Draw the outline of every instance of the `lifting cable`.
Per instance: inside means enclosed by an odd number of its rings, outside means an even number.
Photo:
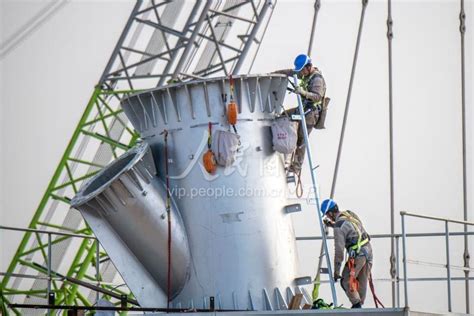
[[[393,28],[393,22],[391,12],[391,0],[388,0],[387,29],[388,51],[388,75],[389,107],[389,161],[390,177],[389,181],[390,187],[390,214],[391,244],[390,267],[391,284],[392,306],[395,306],[395,294],[396,286],[395,281],[397,274],[395,250],[395,237],[394,239],[395,228],[394,224],[395,218],[394,195],[394,178],[393,145],[393,85],[392,50]]]
[[[357,62],[360,43],[363,26],[365,13],[368,2],[368,0],[362,0],[362,7],[360,20],[355,52],[354,55],[350,80],[346,102],[343,123],[341,131],[338,149],[336,163],[334,171],[333,180],[331,190],[330,198],[334,197],[335,188],[336,184],[341,154],[345,131],[350,102],[353,84]]]
[[[169,174],[168,151],[168,132],[166,129],[164,132],[165,154],[165,165],[166,187],[166,207],[168,230],[168,238],[167,249],[168,255],[167,276],[167,309],[171,308],[170,307],[171,295],[171,200],[170,191]]]
[[[311,51],[312,51],[314,35],[316,28],[317,19],[318,15],[321,5],[321,0],[315,0],[314,9],[315,10],[314,13],[313,20],[312,24],[311,31],[310,39],[307,54],[309,56],[311,56]]]

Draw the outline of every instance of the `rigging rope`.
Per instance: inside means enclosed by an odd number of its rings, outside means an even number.
[[[311,56],[311,51],[312,51],[314,35],[316,28],[317,18],[321,5],[321,0],[315,0],[314,8],[315,10],[312,25],[311,30],[310,41],[309,43],[307,55],[310,56]]]
[[[354,55],[350,80],[346,102],[343,123],[341,131],[336,162],[331,189],[330,199],[334,197],[340,160],[345,132],[351,96],[357,62],[360,43],[363,26],[365,13],[368,2],[368,0],[362,0],[362,7],[360,20],[357,38],[356,47]]]

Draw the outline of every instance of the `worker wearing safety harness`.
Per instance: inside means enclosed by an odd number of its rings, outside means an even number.
[[[321,205],[321,212],[325,217],[325,222],[327,226],[333,227],[334,231],[335,248],[334,269],[334,281],[341,279],[341,285],[352,304],[352,308],[361,308],[365,300],[367,290],[367,286],[371,271],[373,257],[372,250],[370,243],[370,237],[364,228],[360,219],[354,212],[348,211],[344,211],[340,212],[338,206],[334,200],[330,199],[325,199]],[[341,266],[344,260],[344,247],[347,251],[349,257],[340,276]]]
[[[300,84],[292,91],[300,95],[302,99],[308,133],[309,134],[313,128],[324,129],[324,121],[323,116],[325,117],[328,102],[330,98],[325,98],[326,88],[326,83],[319,69],[313,66],[310,57],[304,54],[299,54],[294,61],[294,69],[288,69],[275,71],[274,73],[283,74],[289,76],[296,74],[300,80]],[[288,170],[292,172],[299,173],[303,163],[305,152],[305,145],[303,131],[301,125],[298,130],[298,135],[297,146],[292,163]],[[298,107],[288,110],[289,115],[300,113]]]

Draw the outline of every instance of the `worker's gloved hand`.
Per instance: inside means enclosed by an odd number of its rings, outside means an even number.
[[[338,273],[340,272],[334,272],[334,281],[336,282],[340,279],[342,278],[340,274]]]
[[[298,94],[304,97],[307,95],[307,91],[301,87],[299,86],[297,86],[294,92],[297,94]]]
[[[334,222],[329,219],[330,218],[325,217],[323,220],[324,224],[328,227],[334,227]]]

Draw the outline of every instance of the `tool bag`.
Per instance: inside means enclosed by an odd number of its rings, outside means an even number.
[[[273,149],[278,152],[285,154],[291,154],[295,150],[297,146],[298,132],[298,122],[293,121],[288,117],[284,116],[278,118],[273,121],[271,127],[272,135]]]
[[[227,167],[232,165],[235,161],[238,149],[240,145],[240,135],[236,134],[229,131],[218,130],[214,132],[212,139],[212,150],[214,153],[217,164],[221,166]]]
[[[319,114],[319,118],[315,126],[315,129],[325,129],[325,121],[327,113],[328,105],[330,101],[330,98],[328,98],[324,97],[322,104],[321,112]]]

